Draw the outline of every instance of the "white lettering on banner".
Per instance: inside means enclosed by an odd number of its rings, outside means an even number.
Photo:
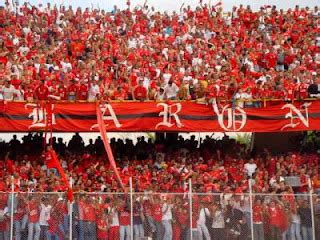
[[[49,119],[48,116],[46,109],[38,104],[31,103],[27,103],[25,106],[25,110],[26,109],[32,108],[32,112],[28,115],[28,118],[32,118],[33,119],[32,124],[28,127],[29,129],[34,128],[42,128],[46,127],[47,124]],[[54,125],[56,124],[55,115],[53,114],[54,104],[51,104],[52,109],[51,120],[51,124]]]
[[[114,111],[112,106],[109,104],[103,104],[105,105],[100,105],[100,109],[102,113],[102,120],[105,121],[113,121],[116,127],[119,128],[122,126],[119,121]],[[97,128],[98,128],[98,124],[95,124],[89,129],[93,130]],[[109,113],[111,115],[106,115]],[[106,126],[108,126],[107,124]]]
[[[175,125],[176,124],[172,123],[172,119],[173,117],[178,128],[184,127],[180,120],[178,114],[182,109],[182,107],[181,103],[177,103],[175,104],[169,105],[165,103],[159,103],[158,102],[157,107],[163,107],[163,111],[159,113],[159,116],[163,116],[163,121],[157,124],[155,128],[157,129],[158,128],[161,126],[171,127]],[[173,113],[173,108],[177,108],[176,109]]]
[[[247,120],[247,115],[246,113],[242,108],[238,107],[233,108],[228,104],[223,107],[220,113],[218,106],[215,100],[214,100],[212,106],[213,104],[213,109],[216,114],[217,114],[218,120],[220,127],[227,131],[239,131],[244,128],[245,125]],[[225,125],[225,123],[224,118],[226,112],[227,118],[227,125]],[[239,120],[236,119],[237,115],[241,119]]]
[[[290,112],[285,115],[286,120],[288,118],[290,119],[290,123],[282,127],[281,130],[283,130],[287,128],[294,128],[298,126],[301,122],[307,127],[309,128],[309,120],[308,107],[313,103],[305,103],[299,107],[301,108],[299,109],[297,109],[294,105],[290,104],[286,104],[280,109],[284,109],[289,108],[290,110]],[[304,111],[304,116],[303,114]],[[297,122],[296,120],[297,118]]]

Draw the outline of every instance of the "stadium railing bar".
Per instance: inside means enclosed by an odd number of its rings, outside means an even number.
[[[84,192],[74,193],[73,202],[68,201],[65,194],[60,192],[16,192],[13,185],[11,192],[0,192],[0,238],[5,240],[42,239],[77,239],[81,240],[102,239],[186,239],[190,240],[211,239],[251,239],[255,240],[266,239],[320,239],[320,194],[312,192],[301,194],[271,194],[253,193],[250,189],[249,193],[196,193],[191,191],[192,185],[190,180],[184,193],[172,193],[134,192],[132,186],[127,192],[117,193]]]

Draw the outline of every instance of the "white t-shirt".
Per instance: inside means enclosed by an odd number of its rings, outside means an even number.
[[[9,85],[9,87],[4,86],[2,87],[2,91],[3,99],[5,100],[12,101],[15,93],[16,93],[16,91],[13,85]]]
[[[88,95],[88,99],[89,101],[93,101],[97,99],[96,98],[97,94],[101,91],[100,90],[98,85],[91,85],[89,89]]]
[[[162,211],[163,217],[162,215],[162,220],[172,220],[172,210],[171,212],[172,205],[170,205],[166,203],[164,203],[162,207]]]
[[[44,226],[48,226],[49,224],[48,225],[48,221],[50,218],[50,213],[52,206],[49,206],[51,205],[45,206],[42,202],[41,204],[41,208],[39,220],[40,225]]]
[[[209,212],[208,208],[201,208],[199,215],[199,217],[197,221],[197,224],[205,224],[206,220],[206,216],[210,216],[210,212]]]
[[[246,163],[244,166],[245,170],[247,171],[247,175],[251,177],[254,172],[256,171],[257,167],[258,166],[254,163]]]
[[[179,90],[178,86],[174,83],[172,83],[171,87],[168,83],[164,89],[164,92],[168,100],[169,99],[176,98],[177,94],[177,93]]]

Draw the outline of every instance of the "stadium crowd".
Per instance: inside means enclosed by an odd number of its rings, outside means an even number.
[[[217,97],[223,99],[282,99],[291,100],[295,98],[303,99],[308,97],[308,93],[316,95],[320,92],[320,11],[317,6],[313,9],[296,6],[294,9],[280,10],[273,6],[262,6],[259,11],[252,11],[250,6],[234,7],[231,12],[224,13],[219,4],[212,6],[200,3],[193,9],[189,6],[181,6],[180,12],[161,13],[146,4],[133,8],[128,0],[128,9],[121,10],[116,7],[110,12],[100,9],[82,9],[48,4],[36,6],[25,3],[19,6],[13,1],[6,0],[5,5],[0,7],[0,98],[7,100],[44,100],[48,98],[64,100],[86,100],[93,101],[99,98],[111,100],[152,100],[175,99],[185,100]]]
[[[273,154],[267,150],[258,153],[250,152],[246,146],[226,136],[219,140],[207,137],[199,142],[194,136],[186,140],[181,137],[154,141],[146,140],[141,136],[135,145],[131,140],[112,139],[111,143],[123,183],[128,186],[129,177],[133,177],[133,214],[134,240],[149,236],[158,239],[190,239],[190,222],[192,223],[194,239],[251,239],[251,220],[253,220],[254,239],[312,239],[311,215],[308,179],[312,180],[314,192],[320,194],[319,164],[317,134],[314,134],[309,143],[302,138],[298,140],[303,148],[291,153]],[[70,211],[63,193],[66,189],[55,171],[46,167],[46,156],[43,150],[43,136],[38,133],[24,136],[21,143],[15,136],[10,142],[0,142],[1,157],[0,166],[0,191],[11,191],[11,176],[14,176],[13,182],[15,191],[20,193],[14,198],[14,233],[17,239],[65,239],[69,230],[68,224]],[[62,139],[52,139],[52,143],[67,174],[73,178],[74,202],[72,213],[73,217],[73,239],[130,239],[131,230],[130,199],[128,193],[123,193],[107,160],[102,141],[99,137],[85,146],[80,135],[75,134],[67,145]],[[10,224],[11,196],[3,192],[0,196],[0,233],[7,239]],[[192,200],[192,222],[189,215],[188,181],[191,177],[194,194]],[[253,184],[253,214],[252,219],[249,201],[249,180]],[[315,198],[316,221],[320,220],[320,201]],[[285,178],[294,176],[299,179],[300,185],[291,184]],[[293,195],[295,193],[306,195]]]

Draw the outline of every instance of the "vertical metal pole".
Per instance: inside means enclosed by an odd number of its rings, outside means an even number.
[[[131,176],[129,180],[130,186],[130,224],[131,222],[130,226],[130,230],[131,234],[130,235],[130,239],[133,240],[133,233],[134,235],[133,230],[133,191],[132,182],[132,178]]]
[[[11,198],[10,215],[10,240],[13,240],[13,233],[14,217],[14,178],[15,177],[11,176]]]
[[[69,202],[69,220],[70,218],[69,225],[69,240],[72,240],[73,238],[72,239],[73,235],[72,233],[73,229],[73,224],[72,226],[73,220],[73,201],[71,202]],[[69,179],[69,186],[72,188],[73,183],[72,178],[71,176]]]
[[[252,190],[252,180],[250,177],[249,182],[249,193],[250,209],[250,214],[251,222],[250,220],[251,224],[251,239],[254,240],[254,234],[253,225],[254,227],[253,222],[253,205]]]
[[[192,204],[193,204],[192,197],[192,181],[190,177],[189,179],[189,210],[190,226],[190,240],[193,240],[193,233],[192,218],[192,214],[193,216],[192,211],[193,211]]]
[[[315,240],[316,239],[316,235],[315,228],[316,228],[314,216],[314,209],[313,200],[313,196],[312,185],[310,177],[308,180],[309,189],[310,201],[311,218],[312,222],[312,232],[313,238],[311,239]]]

